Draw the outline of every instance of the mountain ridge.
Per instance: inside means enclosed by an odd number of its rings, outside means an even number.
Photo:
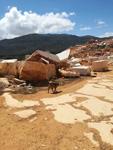
[[[27,34],[29,35],[25,35],[11,39],[5,39],[0,41],[0,55],[3,56],[10,55],[8,56],[15,55],[23,55],[32,54],[34,51],[39,50],[45,51],[49,50],[50,52],[55,54],[60,52],[72,46],[74,46],[84,44],[91,39],[98,39],[102,40],[109,39],[113,38],[113,37],[105,38],[100,38],[93,36],[88,35],[84,36],[80,36],[65,34]]]

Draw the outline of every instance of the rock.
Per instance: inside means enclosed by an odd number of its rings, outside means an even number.
[[[100,60],[98,61],[94,61],[92,64],[92,70],[95,71],[103,71],[108,70],[108,61],[106,60]]]
[[[24,63],[24,61],[20,63],[19,72],[19,79],[27,81],[36,81],[34,82],[45,80],[49,80],[50,78],[54,78],[56,75],[56,69],[54,64],[45,64],[37,62],[29,61],[25,61]]]
[[[76,64],[80,62],[82,60],[80,58],[76,58],[72,57],[71,59],[67,61],[69,64]]]
[[[0,75],[14,75],[16,77],[18,74],[18,63],[17,59],[11,59],[9,60],[4,60],[0,62]]]
[[[27,89],[27,90],[32,91],[33,89],[33,87],[32,86],[28,86]]]
[[[70,70],[77,72],[79,72],[80,75],[90,75],[91,74],[91,70],[89,66],[80,66],[76,67],[70,67]]]
[[[59,60],[61,61],[65,61],[69,58],[70,54],[70,49],[66,49],[68,50],[65,50],[55,55],[58,56]]]
[[[25,60],[26,60],[32,55],[25,55]]]
[[[49,61],[45,60],[47,59],[42,58],[38,61],[45,64],[49,64]]]
[[[5,88],[5,86],[0,83],[0,90]]]
[[[16,77],[13,75],[5,75],[4,77],[8,79],[9,80],[11,80]]]
[[[50,53],[38,50],[34,52],[31,56],[27,58],[27,61],[37,61],[37,62],[42,58],[43,58],[51,63],[56,64],[60,62],[60,60],[58,56]]]
[[[96,43],[98,41],[94,39],[90,39],[87,43],[89,44]]]
[[[0,78],[0,87],[5,87],[6,89],[9,85],[9,82],[7,78]]]
[[[67,70],[61,69],[58,70],[61,76],[64,77],[79,77],[80,76],[79,72]]]
[[[89,57],[88,60],[89,65],[92,65],[93,62],[99,60],[99,58],[97,57]]]
[[[22,84],[26,82],[26,81],[15,78],[13,78],[13,82],[16,84]]]

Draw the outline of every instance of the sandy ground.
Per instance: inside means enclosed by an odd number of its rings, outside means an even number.
[[[113,71],[103,72],[97,73],[97,77],[84,77],[81,79],[74,80],[67,84],[58,87],[58,94],[47,93],[47,87],[45,90],[39,91],[34,94],[14,94],[6,92],[0,96],[0,150],[78,150],[113,150]],[[112,71],[113,67],[111,67]]]

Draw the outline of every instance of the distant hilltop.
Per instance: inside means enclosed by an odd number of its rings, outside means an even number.
[[[100,38],[92,36],[80,36],[64,34],[28,34],[30,35],[26,35],[19,37],[11,39],[5,39],[0,41],[0,57],[6,58],[7,57],[15,56],[22,55],[32,54],[34,51],[39,50],[45,51],[49,51],[54,54],[58,53],[72,46],[74,46],[84,44],[90,40],[91,39],[100,39],[102,40],[109,39],[113,38],[113,37],[105,38]]]

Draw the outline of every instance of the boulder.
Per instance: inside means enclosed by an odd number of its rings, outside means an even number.
[[[69,58],[70,54],[70,49],[66,49],[68,50],[65,50],[55,55],[58,56],[59,60],[61,61],[65,61]]]
[[[20,63],[19,70],[19,79],[23,80],[28,81],[34,82],[35,80],[35,82],[45,80],[49,80],[50,78],[54,78],[56,75],[56,69],[54,64],[45,64],[37,62],[29,61],[23,61]]]
[[[108,62],[108,64],[109,64],[113,63],[113,55],[109,56],[101,56],[100,59],[105,60],[109,61]]]
[[[16,84],[21,84],[26,82],[26,81],[15,78],[13,78],[13,82]]]
[[[14,77],[15,79],[15,76],[13,75],[4,75],[4,78],[7,78],[9,80],[13,80]]]
[[[72,71],[68,70],[60,69],[58,70],[61,76],[64,77],[79,77],[80,76],[79,72]]]
[[[92,70],[95,71],[104,71],[108,70],[108,61],[106,60],[97,60],[99,61],[94,61],[92,64]]]
[[[108,62],[109,64],[113,63],[113,55],[109,57]]]
[[[0,87],[6,87],[7,88],[10,84],[7,78],[0,78]]]
[[[38,50],[34,52],[31,56],[26,59],[28,61],[38,61],[36,62],[40,61],[41,58],[43,58],[51,63],[52,63],[56,64],[60,62],[60,60],[58,56],[50,53]]]
[[[18,63],[17,59],[10,59],[8,60],[4,60],[0,62],[0,75],[14,75],[15,77],[18,76]]]
[[[89,57],[88,60],[89,65],[92,65],[92,62],[99,60],[99,58],[97,57]]]
[[[25,55],[25,60],[26,60],[32,55]]]
[[[77,72],[79,72],[80,75],[90,75],[91,74],[91,70],[89,66],[80,66],[76,67],[77,66],[73,67],[70,67],[70,70]]]
[[[62,61],[66,61],[68,58],[70,54],[70,49],[66,49],[68,50],[65,50],[62,52],[55,55],[50,53],[39,50],[35,51],[31,56],[26,56],[26,60],[29,61],[37,61],[38,62],[42,60],[43,61],[47,63],[49,63],[46,61],[48,61],[53,64],[57,64],[61,62]]]
[[[82,60],[80,58],[76,58],[72,57],[71,59],[67,61],[69,64],[76,64],[80,62]]]

